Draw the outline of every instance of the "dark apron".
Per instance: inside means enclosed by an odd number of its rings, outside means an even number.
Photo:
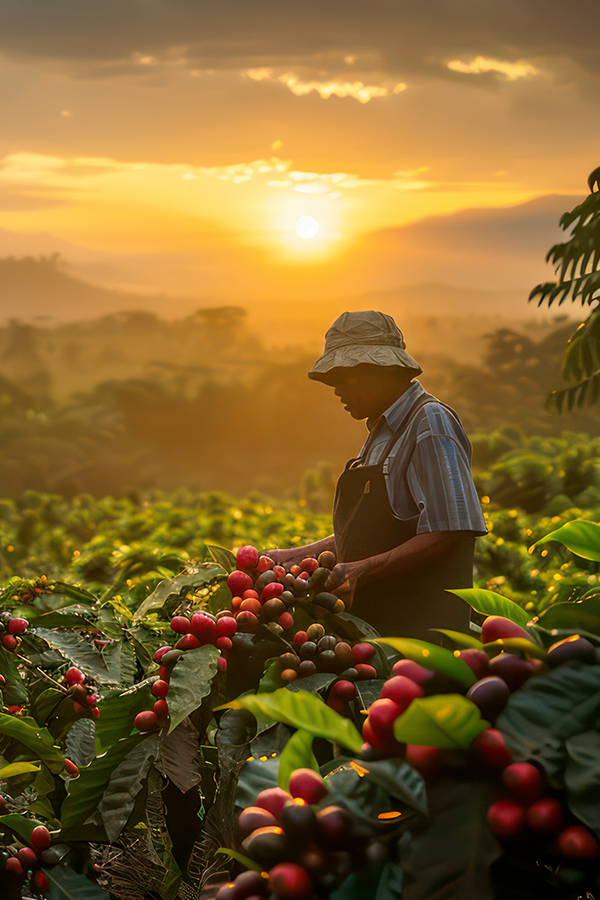
[[[438,643],[442,637],[428,628],[441,628],[467,632],[469,623],[469,611],[466,603],[444,589],[472,587],[473,556],[475,537],[466,532],[462,540],[410,574],[384,578],[365,586],[357,585],[350,612],[368,622],[384,636],[411,637]],[[427,393],[411,408],[390,439],[376,465],[360,465],[372,440],[368,441],[363,456],[349,461],[338,481],[333,513],[337,561],[341,563],[365,559],[391,550],[416,536],[418,516],[404,520],[397,517],[391,507],[385,482],[384,463],[393,447],[412,419],[424,405],[437,399]]]

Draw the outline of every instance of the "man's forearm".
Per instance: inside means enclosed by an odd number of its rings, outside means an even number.
[[[360,567],[359,579],[361,584],[368,584],[383,578],[408,574],[421,569],[436,560],[440,554],[464,540],[470,534],[465,532],[449,531],[447,532],[435,532],[419,534],[397,547],[391,550],[357,562],[356,565]]]

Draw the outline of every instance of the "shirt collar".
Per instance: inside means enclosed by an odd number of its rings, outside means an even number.
[[[405,392],[385,410],[382,417],[392,432],[396,429],[408,411],[421,396],[426,392],[418,380],[414,380]],[[371,431],[380,419],[367,422],[367,426]]]

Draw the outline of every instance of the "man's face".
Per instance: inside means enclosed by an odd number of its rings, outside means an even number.
[[[355,419],[377,418],[401,395],[408,385],[410,378],[407,374],[405,384],[397,367],[383,367],[370,364],[360,364],[356,366],[332,370],[331,381],[334,387],[335,395],[339,397],[346,410]]]

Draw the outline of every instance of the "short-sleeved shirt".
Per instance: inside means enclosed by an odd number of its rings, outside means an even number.
[[[383,464],[390,506],[399,519],[418,518],[416,533],[452,531],[466,531],[480,535],[488,533],[470,469],[471,446],[457,415],[451,408],[436,400],[427,403],[411,418]],[[383,414],[380,421],[368,423],[371,428],[378,427],[378,432],[361,463],[368,465],[376,464],[393,433],[409,411],[426,392],[419,381],[415,381]],[[358,457],[363,456],[368,439]]]

